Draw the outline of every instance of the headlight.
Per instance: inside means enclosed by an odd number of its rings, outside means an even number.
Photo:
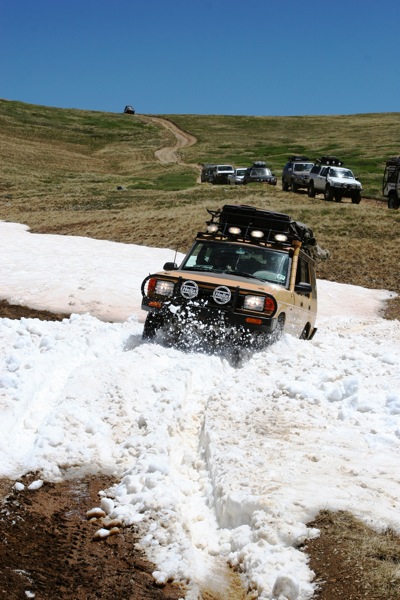
[[[276,302],[273,296],[268,295],[264,296],[246,295],[244,299],[243,308],[246,310],[256,311],[259,312],[263,312],[270,316],[274,314],[276,310],[277,306]]]
[[[161,280],[157,280],[155,285],[154,292],[155,294],[163,296],[172,296],[174,288],[174,283],[171,281]]]
[[[265,298],[262,296],[258,296],[246,295],[244,301],[244,308],[248,310],[257,311],[263,311]]]

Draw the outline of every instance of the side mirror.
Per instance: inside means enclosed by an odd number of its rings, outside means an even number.
[[[163,267],[163,268],[165,271],[169,271],[177,269],[177,264],[174,262],[166,262]]]
[[[299,284],[295,285],[295,291],[296,293],[308,295],[311,294],[312,290],[312,286],[310,283],[300,282]]]

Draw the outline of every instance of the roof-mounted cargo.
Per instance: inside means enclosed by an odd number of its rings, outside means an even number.
[[[222,210],[208,211],[212,218],[207,223],[207,233],[199,233],[198,237],[214,237],[261,244],[278,244],[282,246],[292,246],[294,241],[302,242],[303,250],[311,254],[310,247],[315,246],[316,242],[312,230],[302,223],[294,221],[289,215],[259,209],[245,205],[225,205]]]
[[[392,157],[386,160],[386,166],[400,167],[400,156],[397,157]]]

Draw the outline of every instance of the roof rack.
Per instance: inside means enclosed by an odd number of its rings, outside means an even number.
[[[398,157],[392,157],[386,160],[386,166],[400,166],[400,156],[396,156]]]
[[[293,241],[300,241],[305,252],[308,247],[317,245],[312,230],[302,223],[294,221],[289,215],[259,209],[246,205],[225,205],[223,208],[215,211],[206,209],[211,216],[211,220],[207,221],[207,234],[199,233],[199,237],[227,238],[264,245],[273,243],[291,247]],[[255,231],[263,234],[257,237],[253,236]]]
[[[323,156],[318,159],[317,158],[316,164],[319,165],[341,166],[345,163],[338,158],[334,156]]]

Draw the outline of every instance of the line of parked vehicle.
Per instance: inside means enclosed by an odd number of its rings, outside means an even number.
[[[353,204],[359,204],[361,200],[362,185],[359,179],[355,177],[351,169],[345,167],[340,159],[334,156],[323,156],[314,161],[305,156],[291,155],[282,172],[282,190],[296,193],[301,189],[306,189],[309,197],[314,197],[318,194],[323,194],[325,200],[330,201],[341,202],[343,198],[349,198]],[[251,167],[235,167],[228,165],[204,164],[201,174],[201,181],[216,184],[228,184],[243,185],[253,182],[261,182],[276,186],[277,178],[264,161],[255,161]],[[400,209],[400,157],[390,157],[386,162],[382,185],[382,194],[387,200],[389,209]]]
[[[275,175],[264,161],[255,161],[251,167],[239,167],[235,168],[231,165],[207,164],[203,165],[201,176],[201,181],[216,184],[228,184],[245,185],[249,183],[256,182],[266,183],[273,185],[277,185],[277,179]]]

